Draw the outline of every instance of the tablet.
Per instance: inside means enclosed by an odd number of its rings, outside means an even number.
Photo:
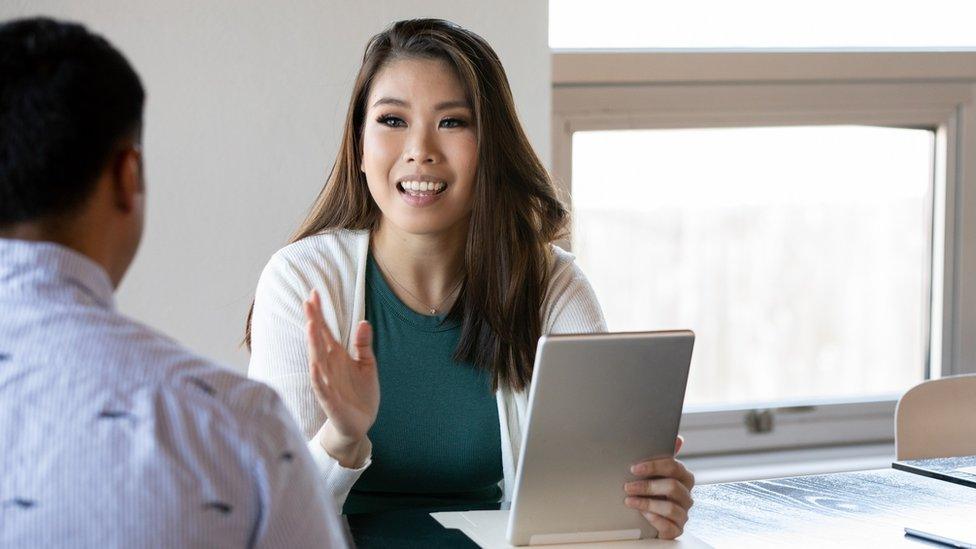
[[[539,340],[529,397],[527,425],[524,431],[506,539],[515,546],[636,539],[657,536],[657,532],[638,511],[625,506],[623,484],[635,478],[629,472],[630,465],[645,459],[672,456],[680,420],[694,340],[692,331],[651,332],[544,336]]]

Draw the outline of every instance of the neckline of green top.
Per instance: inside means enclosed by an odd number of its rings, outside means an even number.
[[[382,300],[386,307],[405,322],[420,330],[433,333],[452,330],[460,326],[460,321],[447,318],[450,311],[441,315],[427,315],[419,313],[411,309],[396,296],[380,270],[370,250],[367,256],[366,280],[367,288],[375,290]]]

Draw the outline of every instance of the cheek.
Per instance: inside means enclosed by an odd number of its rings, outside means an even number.
[[[473,206],[475,191],[475,177],[478,165],[478,154],[476,138],[472,136],[470,139],[460,140],[453,143],[451,149],[452,166],[457,182],[463,184],[457,188],[459,192],[456,196],[461,200],[462,209],[469,212]]]
[[[396,161],[400,150],[397,140],[392,134],[366,130],[363,136],[363,164],[360,168],[367,173],[375,176],[385,175]]]
[[[466,181],[472,184],[478,163],[478,157],[477,142],[475,137],[471,136],[470,138],[460,139],[452,143],[452,147],[451,155],[454,161],[456,173]]]

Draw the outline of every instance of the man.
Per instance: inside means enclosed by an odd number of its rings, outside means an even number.
[[[79,26],[43,18],[0,23],[0,547],[345,547],[345,536],[333,504],[325,495],[312,460],[290,416],[273,391],[194,356],[170,340],[114,311],[113,293],[133,259],[142,233],[145,190],[140,143],[144,94],[140,80],[123,56],[102,38]]]

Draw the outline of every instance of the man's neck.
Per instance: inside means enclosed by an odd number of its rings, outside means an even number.
[[[48,236],[46,231],[34,224],[17,224],[10,226],[0,227],[0,238],[33,241],[53,241]]]
[[[58,219],[18,223],[0,228],[0,238],[20,240],[31,242],[48,242],[64,246],[84,255],[101,266],[111,275],[110,261],[103,249],[94,238],[84,238],[88,233],[81,225],[79,220]],[[113,285],[116,283],[113,278]]]
[[[73,220],[59,219],[44,219],[33,221],[17,223],[0,228],[0,237],[21,240],[39,242],[53,242],[74,249],[78,248],[76,240],[73,236]]]

